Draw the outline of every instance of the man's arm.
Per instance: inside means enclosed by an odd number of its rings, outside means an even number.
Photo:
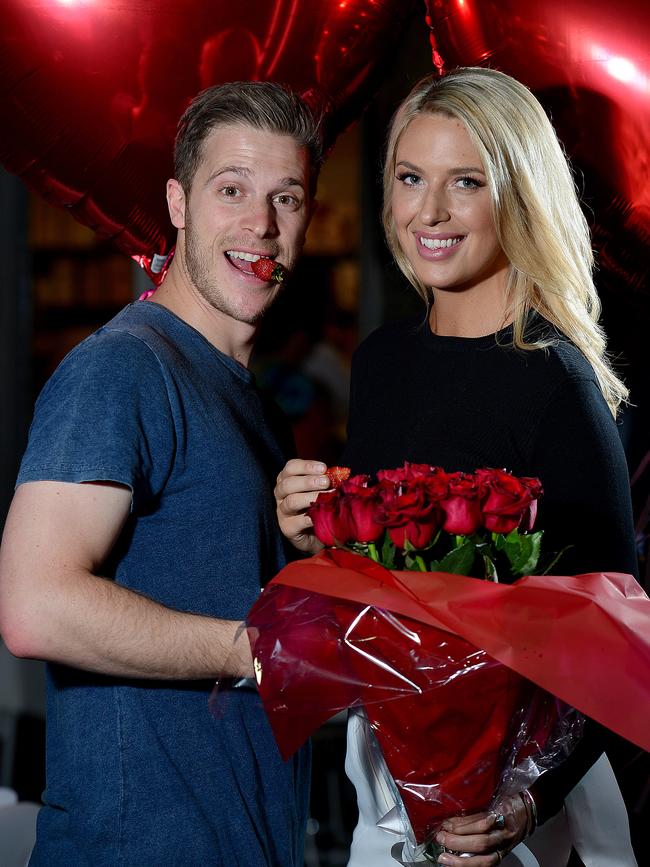
[[[253,670],[248,640],[239,623],[175,611],[106,579],[99,574],[129,515],[131,490],[118,484],[96,483],[83,484],[41,481],[22,484],[17,490],[6,523],[0,554],[0,632],[9,650],[16,656],[42,659],[108,675],[137,678],[188,679],[222,676],[252,676]]]

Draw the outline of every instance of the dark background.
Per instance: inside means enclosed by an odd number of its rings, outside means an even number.
[[[380,226],[381,203],[380,168],[386,129],[395,107],[416,80],[433,69],[427,35],[419,8],[406,32],[397,39],[391,66],[383,70],[385,81],[362,120],[339,139],[323,173],[317,211],[302,263],[262,329],[253,367],[261,384],[273,393],[292,421],[300,456],[336,463],[345,438],[346,392],[351,350],[374,327],[415,310],[420,300],[389,259]],[[65,353],[149,285],[146,278],[130,261],[65,214],[28,193],[12,175],[0,173],[0,311],[0,379],[3,422],[0,428],[0,516],[9,504],[35,396]],[[632,292],[625,277],[606,274],[598,282],[603,305],[603,319],[617,367],[631,387],[633,405],[622,416],[621,432],[634,482],[633,495],[639,527],[639,553],[643,577],[647,569],[647,516],[650,467],[642,468],[648,448],[647,337],[649,305],[647,286]],[[44,745],[43,673],[40,663],[13,660],[0,642],[0,785],[14,787],[21,800],[39,801],[43,787]],[[315,734],[312,808],[305,862],[308,867],[345,864],[356,813],[354,793],[344,774],[344,719],[336,719]],[[648,813],[648,760],[639,751],[620,743],[614,760],[628,805],[640,863],[650,863],[650,853],[640,834]],[[545,103],[554,116],[562,116],[563,93],[547,93]],[[587,206],[594,206],[588,179],[584,178]]]

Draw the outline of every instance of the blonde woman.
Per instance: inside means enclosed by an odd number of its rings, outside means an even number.
[[[485,466],[506,467],[517,475],[538,476],[545,487],[537,527],[545,530],[546,551],[572,546],[561,563],[567,573],[607,570],[637,573],[627,470],[614,419],[627,391],[610,366],[599,321],[599,301],[593,284],[590,239],[568,163],[546,114],[529,90],[510,77],[487,68],[466,68],[420,82],[400,106],[390,127],[384,175],[384,228],[395,260],[423,299],[424,309],[417,317],[378,329],[358,348],[353,365],[348,444],[342,461],[356,473],[400,465],[406,460],[468,471]],[[494,867],[497,863],[558,866],[566,863],[573,839],[587,865],[634,865],[624,808],[609,765],[602,757],[607,734],[589,720],[579,746],[562,766],[541,776],[528,792],[504,799],[495,813],[447,821],[437,841],[446,848],[437,862],[452,867]],[[425,857],[404,848],[364,745],[363,721],[353,715],[349,723],[347,770],[357,789],[360,815],[349,864],[388,867]],[[318,550],[305,510],[328,481],[319,462],[294,460],[280,473],[276,490],[279,520],[284,534],[302,551]],[[519,845],[536,823],[544,827],[530,838],[530,847]],[[593,812],[602,819],[586,830],[583,816]],[[569,835],[563,804],[569,808]]]

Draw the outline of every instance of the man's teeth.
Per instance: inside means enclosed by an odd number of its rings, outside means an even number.
[[[254,262],[258,261],[261,257],[260,255],[238,251],[226,251],[226,255],[234,259],[239,259],[244,260],[250,262]]]
[[[420,237],[420,243],[425,247],[429,249],[439,249],[451,247],[456,245],[462,241],[464,237],[460,236],[459,237],[440,240],[441,239],[431,239],[423,237]]]

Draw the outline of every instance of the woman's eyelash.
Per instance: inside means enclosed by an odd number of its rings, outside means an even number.
[[[420,180],[420,176],[419,176],[413,172],[405,171],[397,174],[397,179],[402,182],[404,182],[410,178],[416,181]]]
[[[477,187],[482,187],[483,183],[477,178],[470,176],[462,176],[464,177],[457,178],[455,182],[470,182],[472,186]]]
[[[484,186],[484,182],[478,178],[470,176],[463,176],[454,179],[453,183],[458,184],[466,184],[466,188],[479,188]],[[397,173],[396,178],[401,182],[411,186],[417,184],[421,179],[421,177],[412,171],[405,171]]]

